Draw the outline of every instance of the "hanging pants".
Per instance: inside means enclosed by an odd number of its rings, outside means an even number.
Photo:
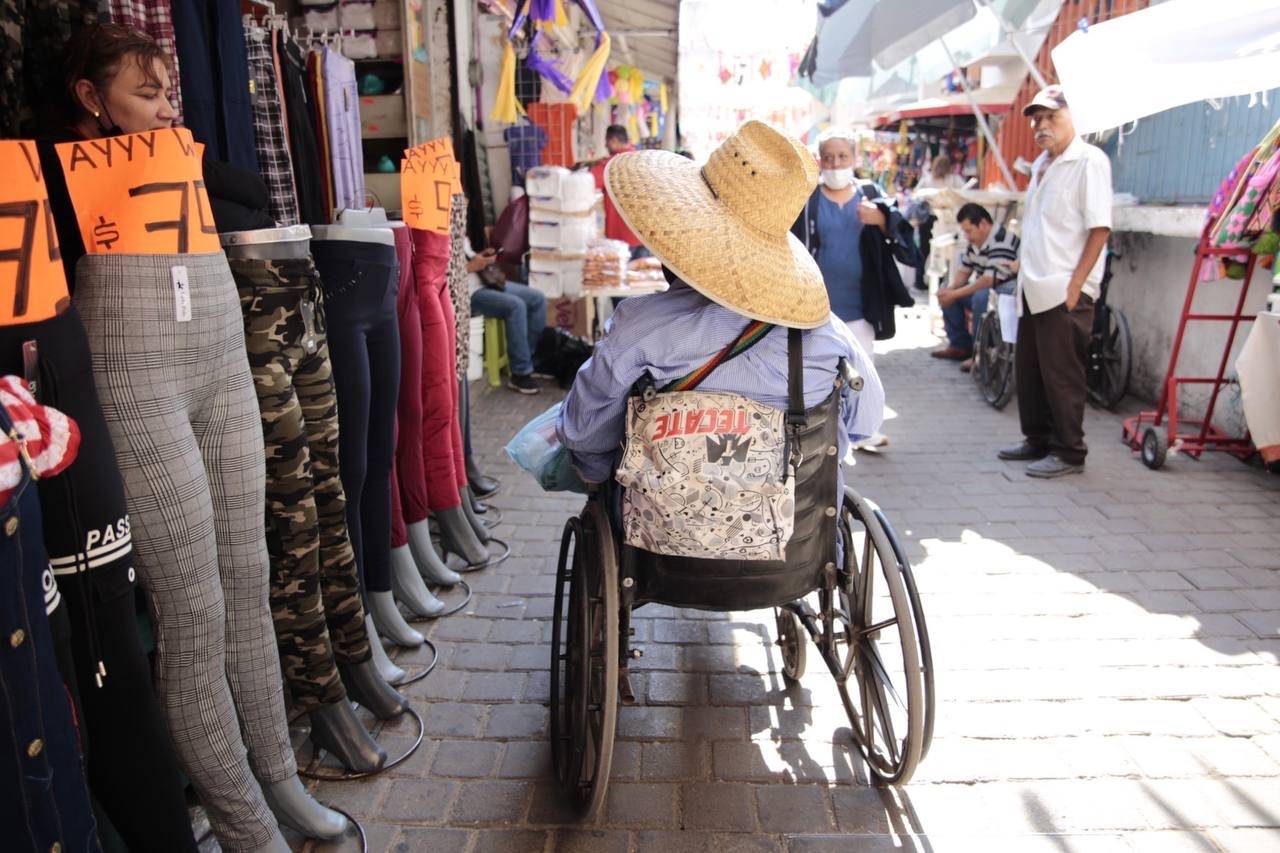
[[[156,628],[157,689],[182,766],[197,791],[223,849],[239,851],[264,846],[279,830],[258,785],[286,780],[297,774],[285,717],[280,670],[268,600],[268,560],[263,531],[265,478],[262,426],[244,347],[244,329],[234,284],[223,253],[141,256],[87,255],[78,262],[76,297],[93,354],[94,375],[128,497],[137,567],[147,588]],[[191,320],[176,322],[171,268],[178,264],[187,267]]]
[[[400,367],[400,347],[396,310],[399,271],[395,247],[384,244],[336,240],[312,240],[312,253],[324,287],[326,328],[338,404],[340,477],[347,499],[347,517],[350,537],[367,591],[390,592],[391,486]]]
[[[47,593],[57,594],[44,552],[39,502],[26,465],[20,458],[21,478],[0,510],[0,629],[8,647],[0,657],[0,784],[5,792],[0,801],[0,829],[5,840],[5,849],[17,853],[42,853],[55,848],[71,853],[98,853],[100,849],[96,825],[85,784],[78,733],[72,719],[72,702],[59,674],[49,619],[46,615]],[[9,432],[14,425],[0,405],[0,429]]]
[[[400,338],[401,368],[395,440],[395,463],[392,469],[392,548],[398,548],[408,544],[407,525],[426,520],[428,513],[427,488],[423,463],[421,378],[422,374],[422,333],[417,293],[413,280],[412,239],[407,228],[395,228],[394,232],[399,269],[399,289],[397,299],[397,314]]]
[[[254,138],[253,94],[250,88],[251,73],[246,52],[239,0],[170,0],[177,52],[182,65],[181,91],[185,123],[196,141],[206,144],[210,159],[228,161],[255,174],[259,171]],[[157,8],[170,5],[157,2]]]
[[[95,385],[89,345],[74,303],[56,317],[40,322],[0,327],[0,373],[23,376],[23,342],[35,341],[38,353],[36,398],[75,419],[82,433],[78,458],[60,475],[39,480],[38,489],[44,523],[44,544],[57,586],[54,592],[66,612],[53,626],[70,651],[62,674],[76,699],[90,786],[96,799],[131,850],[195,851],[196,847],[183,794],[178,764],[152,684],[151,669],[137,629],[134,558],[124,487]],[[107,671],[99,687],[100,668]]]
[[[457,339],[454,314],[446,273],[448,263],[449,241],[447,236],[413,228],[414,254],[414,278],[418,293],[423,346],[421,393],[423,409],[422,442],[429,504],[431,511],[446,510],[460,506],[460,489],[467,484],[459,418],[456,354]]]
[[[330,360],[322,323],[320,279],[310,258],[279,261],[228,259],[240,294],[247,352],[258,396],[266,455],[267,546],[271,561],[271,607],[284,675],[298,709],[306,711],[347,698],[334,661],[359,664],[370,657],[356,562],[347,531],[346,502],[339,474],[337,409]]]

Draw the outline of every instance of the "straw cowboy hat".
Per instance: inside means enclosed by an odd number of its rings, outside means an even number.
[[[818,170],[813,158],[801,142],[758,121],[748,121],[715,150],[703,168],[678,154],[664,151],[639,151],[617,155],[606,165],[605,186],[624,221],[651,252],[685,282],[711,300],[749,318],[794,328],[815,328],[827,322],[830,309],[821,271],[802,243],[789,232],[817,184]]]

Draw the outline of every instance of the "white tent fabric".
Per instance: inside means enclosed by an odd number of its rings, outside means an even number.
[[[1171,0],[1074,33],[1051,52],[1054,64],[1070,105],[1076,129],[1081,133],[1104,131],[1173,107],[1199,101],[1252,93],[1280,87],[1280,2],[1271,0]]]
[[[921,46],[954,29],[975,16],[977,11],[971,0],[913,0],[909,3],[878,0],[846,0],[839,4],[832,2],[820,7],[813,84],[823,86],[850,77],[870,76],[874,63],[880,67],[892,66],[909,57]]]

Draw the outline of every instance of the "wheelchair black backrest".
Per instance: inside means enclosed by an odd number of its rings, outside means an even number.
[[[842,358],[830,393],[821,403],[799,413],[795,409],[796,399],[803,400],[803,393],[793,397],[791,438],[795,481],[794,530],[786,548],[786,560],[753,560],[685,557],[659,554],[621,543],[621,571],[624,587],[635,605],[652,602],[673,606],[715,610],[744,610],[775,606],[793,601],[824,585],[829,574],[834,579],[837,534],[840,409],[842,388],[851,381],[858,387],[858,377],[851,380],[849,368]],[[615,522],[620,516],[622,487],[612,483],[610,504]],[[637,383],[636,393],[653,394],[652,384]]]

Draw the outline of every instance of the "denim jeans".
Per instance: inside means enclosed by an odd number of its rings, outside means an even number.
[[[958,349],[969,350],[973,348],[978,326],[987,309],[991,288],[983,288],[968,296],[962,298],[942,309],[945,330],[950,346]],[[963,316],[967,308],[971,311],[971,326],[967,328]]]
[[[505,286],[505,290],[483,287],[471,295],[472,312],[488,318],[502,319],[505,323],[507,351],[513,375],[528,375],[533,372],[532,353],[536,348],[546,322],[546,298],[539,290],[509,281]]]

